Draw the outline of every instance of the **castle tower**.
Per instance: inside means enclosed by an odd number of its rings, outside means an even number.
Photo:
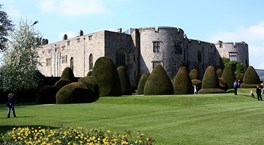
[[[153,69],[157,64],[161,64],[164,68],[170,78],[172,78],[176,73],[179,67],[181,66],[184,55],[183,50],[183,45],[184,31],[181,29],[173,27],[159,27],[156,29],[152,27],[153,28],[141,28],[139,29],[140,37],[140,73],[149,72],[151,72]]]

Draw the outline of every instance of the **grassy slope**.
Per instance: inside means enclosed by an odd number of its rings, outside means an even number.
[[[263,144],[264,140],[263,136],[264,132],[264,102],[259,102],[255,99],[249,97],[249,89],[245,90],[239,89],[238,96],[231,94],[216,94],[160,96],[140,96],[108,97],[100,98],[96,103],[90,104],[49,105],[20,105],[16,106],[17,118],[6,119],[6,107],[3,105],[0,106],[0,132],[4,132],[9,129],[15,126],[43,126],[55,128],[63,124],[64,126],[109,129],[119,132],[128,129],[135,131],[139,130],[152,136],[157,142],[157,144],[168,145],[180,144],[182,145],[199,144],[203,145],[210,144],[248,144]]]

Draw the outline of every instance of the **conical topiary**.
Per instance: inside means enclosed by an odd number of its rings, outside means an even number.
[[[246,88],[250,88],[254,87],[259,84],[260,84],[260,79],[258,75],[253,67],[254,66],[249,66],[246,71],[243,78],[243,84],[242,82],[241,87]]]
[[[101,96],[121,96],[121,89],[120,82],[117,70],[112,60],[106,57],[100,57],[100,58],[96,60],[93,70],[92,76],[94,76],[99,87],[100,95]]]
[[[137,94],[144,94],[144,87],[147,80],[150,75],[149,73],[143,73],[140,78],[137,88]]]
[[[59,80],[55,83],[55,86],[60,88],[67,84],[68,84],[72,82],[74,82],[75,77],[74,76],[72,69],[70,67],[66,67],[63,71],[61,76]]]
[[[222,77],[224,81],[227,85],[227,89],[229,89],[233,88],[233,84],[236,78],[235,77],[234,73],[232,69],[232,65],[229,65],[225,67],[222,74]]]
[[[144,90],[144,95],[158,95],[173,94],[173,86],[167,74],[161,65],[159,64],[154,68],[146,82]]]
[[[190,94],[194,92],[193,87],[190,76],[189,77],[189,73],[186,67],[181,67],[177,73],[175,79],[173,80],[174,94]]]
[[[196,79],[198,79],[198,73],[197,69],[192,69],[189,74],[189,75],[191,79],[191,80]]]
[[[122,95],[131,95],[132,93],[132,89],[130,83],[129,76],[127,74],[126,68],[123,66],[119,66],[117,69],[118,74],[119,76],[120,82],[122,93]]]
[[[216,73],[219,79],[220,78],[222,77],[223,70],[221,69],[217,69]]]
[[[243,83],[243,79],[244,75],[243,73],[239,73],[236,75],[236,79],[241,81],[239,82],[242,83]]]
[[[201,89],[198,93],[221,93],[225,92],[225,91],[219,88],[219,82],[218,77],[216,73],[215,68],[212,66],[208,66],[205,72],[202,80],[202,84]]]

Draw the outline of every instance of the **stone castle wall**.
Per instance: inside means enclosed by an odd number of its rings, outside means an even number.
[[[248,46],[245,42],[237,43],[213,43],[190,39],[186,37],[182,29],[174,27],[160,27],[156,28],[153,27],[149,28],[129,29],[129,34],[122,33],[120,29],[119,32],[105,31],[101,31],[85,35],[81,35],[73,38],[52,43],[41,46],[38,52],[42,66],[38,67],[41,73],[47,76],[60,76],[65,67],[72,67],[75,77],[82,77],[86,76],[88,72],[92,70],[95,62],[99,57],[106,56],[113,60],[116,65],[125,65],[132,85],[135,86],[139,78],[140,74],[147,72],[150,73],[157,64],[162,64],[169,77],[172,78],[183,64],[188,65],[190,70],[194,68],[198,70],[201,78],[203,73],[208,66],[211,65],[219,69],[221,57],[225,57],[229,58],[229,53],[236,52],[238,61],[248,65]],[[154,45],[158,45],[158,47],[154,47]]]

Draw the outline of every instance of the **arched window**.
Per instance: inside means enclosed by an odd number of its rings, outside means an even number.
[[[89,70],[92,70],[93,68],[93,55],[91,53],[89,56]]]
[[[70,59],[70,67],[72,70],[73,72],[74,68],[74,61],[72,56]]]
[[[116,65],[119,66],[125,66],[126,64],[125,58],[126,60],[125,55],[125,51],[122,49],[118,49],[116,52]]]

